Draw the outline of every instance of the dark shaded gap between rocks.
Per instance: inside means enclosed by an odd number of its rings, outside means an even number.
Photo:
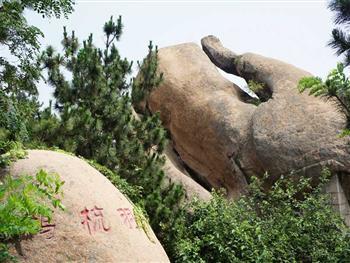
[[[200,185],[205,189],[211,193],[212,187],[208,181],[202,176],[197,172],[194,170],[184,161],[183,160],[177,151],[173,146],[172,148],[173,150],[176,155],[179,159],[183,165],[185,169],[192,179]]]

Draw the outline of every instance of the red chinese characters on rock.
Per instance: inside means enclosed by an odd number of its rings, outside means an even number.
[[[127,225],[130,229],[135,228],[137,228],[137,225],[134,218],[132,211],[128,208],[118,208],[117,210],[122,218],[124,219],[123,223]]]
[[[86,230],[87,230],[90,235],[92,235],[96,232],[107,232],[111,230],[111,227],[106,224],[106,220],[103,213],[103,208],[98,207],[95,205],[92,209],[88,209],[86,206],[80,213],[81,219],[81,223]],[[131,229],[137,228],[138,227],[133,214],[132,210],[129,208],[118,208],[117,210],[125,225],[126,225]]]
[[[96,232],[107,232],[109,231],[111,227],[106,225],[105,219],[103,213],[103,208],[100,208],[95,205],[94,208],[90,209],[90,210],[85,207],[80,213],[82,219],[81,223],[88,231],[90,235],[91,235]]]
[[[56,225],[56,224],[49,222],[50,221],[46,218],[42,217],[40,219],[41,228],[42,228],[39,234],[44,235],[45,235],[46,239],[50,239],[54,237],[54,233]]]

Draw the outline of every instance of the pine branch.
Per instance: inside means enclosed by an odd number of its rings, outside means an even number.
[[[333,28],[332,35],[333,39],[328,43],[329,46],[335,49],[336,49],[336,54],[339,55],[343,54],[346,51],[350,49],[350,36],[340,29],[338,28],[334,29]]]
[[[338,24],[350,23],[350,1],[348,0],[331,0],[328,6],[331,11],[335,12],[335,23]]]

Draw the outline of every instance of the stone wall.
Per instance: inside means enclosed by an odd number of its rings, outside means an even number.
[[[349,227],[350,225],[350,208],[349,203],[346,197],[342,186],[339,179],[338,175],[334,175],[331,179],[325,188],[325,191],[331,195],[331,199],[332,205],[335,211],[339,212],[342,217],[344,218],[345,222]]]

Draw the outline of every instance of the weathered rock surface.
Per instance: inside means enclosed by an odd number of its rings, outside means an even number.
[[[256,154],[256,158],[261,164],[261,169],[256,169],[256,161],[241,165],[247,173],[265,171],[278,175],[293,170],[313,168],[323,163],[333,167],[335,171],[350,172],[350,147],[348,138],[340,138],[336,135],[346,126],[345,116],[338,111],[333,102],[311,96],[306,93],[300,94],[297,88],[300,78],[311,75],[310,73],[283,62],[251,53],[247,53],[239,56],[232,60],[232,71],[247,80],[254,80],[265,84],[272,94],[272,99],[258,106],[252,117],[252,138],[253,149]],[[209,36],[201,40],[204,50],[209,50],[209,46],[214,47],[213,42],[217,50],[224,49],[216,37]],[[242,152],[242,161],[244,164],[245,156],[249,157],[250,153],[248,148],[248,152]],[[215,61],[215,56],[212,56],[212,61]]]
[[[310,74],[289,64],[273,59],[250,53],[238,55],[224,48],[216,37],[209,36],[202,40],[203,48],[207,55],[196,44],[188,43],[159,49],[159,72],[163,72],[164,80],[160,87],[153,90],[148,99],[149,108],[153,112],[160,111],[162,120],[171,134],[174,146],[183,161],[204,180],[213,187],[223,187],[227,189],[229,197],[238,197],[246,188],[247,181],[252,174],[260,175],[266,171],[276,178],[280,175],[295,171],[312,174],[321,169],[323,164],[329,164],[334,171],[350,173],[350,152],[348,138],[340,138],[336,135],[345,127],[345,118],[330,101],[299,93],[297,87],[299,79]],[[264,83],[272,95],[271,99],[257,106],[247,103],[239,88],[221,76],[214,64],[229,72],[234,73],[248,80],[253,80]]]
[[[164,152],[165,158],[165,163],[163,168],[165,175],[165,179],[169,183],[173,183],[182,185],[185,195],[185,201],[191,201],[195,198],[204,201],[209,201],[212,197],[211,193],[198,183],[194,180],[191,177],[187,172],[174,152],[169,145]]]
[[[57,172],[65,183],[63,188],[64,194],[63,203],[66,207],[65,211],[55,211],[52,226],[43,221],[43,231],[31,240],[25,240],[21,242],[24,255],[19,257],[20,261],[27,262],[169,262],[166,254],[149,226],[147,233],[136,225],[133,210],[133,205],[100,173],[79,158],[56,152],[37,150],[30,150],[27,158],[16,162],[10,170],[13,175],[34,174],[42,168],[49,172]]]
[[[164,181],[166,186],[172,183],[179,184],[183,187],[184,192],[185,196],[185,202],[191,202],[195,197],[203,201],[209,201],[212,196],[208,190],[207,190],[201,185],[191,178],[186,169],[183,162],[179,158],[174,151],[171,145],[169,143],[164,152],[165,163],[163,169],[165,176]],[[132,114],[137,120],[141,120],[139,115],[132,107]]]
[[[226,187],[229,191],[229,195],[237,195],[246,188],[246,179],[234,162],[230,157],[231,153],[244,145],[249,131],[249,124],[246,120],[250,119],[255,107],[238,100],[239,88],[223,78],[208,58],[196,44],[189,43],[166,48],[159,49],[159,71],[164,73],[164,80],[159,88],[154,89],[149,98],[148,102],[151,112],[160,111],[161,117],[164,124],[170,131],[173,144],[182,159],[189,167],[200,175],[209,184],[215,187]],[[229,126],[228,123],[234,123],[236,126]],[[243,109],[238,111],[234,109]]]

